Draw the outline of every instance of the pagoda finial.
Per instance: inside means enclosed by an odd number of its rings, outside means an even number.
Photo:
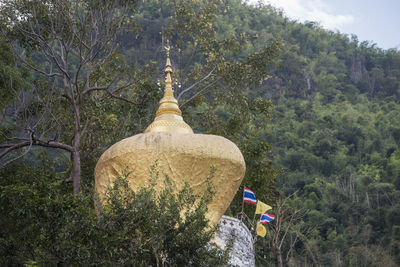
[[[168,40],[167,38],[167,46],[166,44],[165,49],[167,54],[167,58],[169,58],[170,52],[169,38]]]
[[[173,95],[172,82],[172,77],[171,77],[173,72],[172,69],[172,67],[170,59],[170,49],[169,40],[167,40],[167,44],[165,47],[166,52],[167,56],[165,70],[166,77],[165,80],[165,86],[164,97],[171,97],[175,99]]]
[[[170,132],[189,133],[193,133],[193,130],[183,121],[181,109],[180,111],[178,103],[173,94],[172,83],[172,72],[173,74],[172,66],[170,58],[170,49],[169,40],[167,40],[167,44],[165,47],[167,57],[166,61],[165,72],[165,87],[164,94],[163,98],[159,102],[159,107],[156,113],[156,117],[152,124],[149,125],[145,131],[146,132]]]

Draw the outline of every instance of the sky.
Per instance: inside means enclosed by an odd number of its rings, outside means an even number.
[[[377,44],[377,46],[384,49],[395,48],[400,49],[400,0],[263,0],[264,3],[270,4],[275,7],[282,9],[287,17],[301,22],[308,21],[314,21],[319,22],[321,26],[327,29],[341,32],[347,34],[356,34],[359,41],[370,41]],[[253,3],[259,1],[249,1]]]

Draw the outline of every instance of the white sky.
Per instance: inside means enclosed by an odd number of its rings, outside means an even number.
[[[367,40],[377,44],[377,46],[386,49],[397,47],[400,51],[400,0],[304,0],[263,0],[263,2],[282,9],[287,17],[301,22],[308,21],[315,21],[325,28],[332,30],[338,30],[342,33],[351,34],[357,34],[359,41]],[[250,0],[251,3],[259,2],[255,0]]]

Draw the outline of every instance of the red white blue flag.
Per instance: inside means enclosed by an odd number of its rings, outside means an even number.
[[[243,201],[244,202],[251,203],[255,205],[256,205],[257,201],[257,200],[253,191],[252,191],[246,187],[244,188]]]
[[[258,223],[262,224],[265,224],[274,220],[275,218],[276,217],[272,214],[265,213],[263,214],[262,214],[260,218],[260,222]]]

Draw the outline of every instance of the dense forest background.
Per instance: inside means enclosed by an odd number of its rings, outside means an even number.
[[[173,2],[145,1],[138,6],[133,17],[136,24],[136,31],[117,35],[121,63],[132,69],[144,68],[134,74],[140,89],[130,96],[144,99],[145,104],[133,106],[126,102],[109,101],[102,103],[94,101],[87,109],[99,108],[97,113],[92,112],[94,126],[88,142],[82,145],[84,151],[90,148],[90,153],[82,161],[82,192],[91,192],[93,181],[93,169],[98,158],[108,146],[125,137],[141,132],[151,122],[161,91],[159,86],[165,55],[162,49],[166,38],[171,39],[172,49],[171,53],[176,82],[175,92],[180,102],[185,119],[196,132],[222,135],[237,143],[246,158],[247,173],[243,184],[254,190],[259,199],[276,207],[279,195],[292,196],[286,203],[287,209],[302,214],[290,222],[290,232],[281,248],[287,265],[296,266],[398,266],[400,262],[400,52],[394,49],[384,50],[369,42],[359,41],[355,35],[351,36],[323,29],[315,22],[298,23],[285,17],[280,10],[264,5],[252,6],[237,0],[216,1],[216,13],[212,20],[213,35],[208,31],[196,32],[195,28],[210,29],[189,17],[182,18],[186,26],[176,23],[177,29],[192,32],[201,41],[198,47],[193,36],[184,37],[167,26],[174,9]],[[1,169],[3,206],[5,202],[4,192],[17,194],[16,184],[28,182],[37,186],[38,182],[27,177],[40,173],[48,180],[66,176],[69,169],[69,158],[65,153],[33,148],[28,154]],[[244,83],[246,68],[233,67],[225,62],[242,62],[263,49],[267,44],[273,44],[280,55],[270,54],[271,62],[268,66],[268,74],[256,75],[258,80],[248,84]],[[30,81],[26,69],[14,69],[7,45],[3,44],[1,56],[3,60],[1,97],[7,102],[7,88],[10,74],[22,77],[14,87],[22,87]],[[197,91],[182,93],[184,88],[212,72],[207,66],[223,55],[225,61],[220,64],[239,78],[235,79],[223,73],[212,82],[201,85]],[[274,265],[276,254],[270,241],[275,228],[268,226],[266,238],[256,241],[257,261],[258,266]],[[234,217],[241,209],[241,193],[239,191],[227,213]],[[7,134],[15,131],[14,121],[3,118],[2,128]],[[182,9],[175,9],[175,15],[197,13],[196,7],[187,6]],[[246,207],[246,213],[252,218],[252,207]],[[51,170],[42,171],[43,166],[53,166]],[[224,46],[216,47],[219,40],[224,40]],[[208,9],[199,14],[206,16]],[[3,225],[12,223],[2,220]],[[213,52],[205,55],[206,49]]]
[[[295,248],[292,258],[293,264],[312,264],[326,266],[381,266],[386,265],[393,266],[400,263],[400,155],[399,147],[400,143],[400,54],[396,49],[383,50],[368,41],[359,41],[355,35],[351,36],[323,29],[315,22],[300,23],[288,20],[280,11],[268,6],[249,6],[236,1],[224,1],[219,8],[225,12],[218,15],[216,22],[219,36],[228,36],[235,33],[254,37],[256,41],[246,46],[246,50],[241,52],[237,57],[245,57],[247,53],[255,51],[265,43],[272,40],[279,40],[283,45],[283,51],[270,77],[251,87],[242,89],[251,97],[262,97],[274,103],[271,119],[265,126],[253,121],[252,127],[265,130],[260,136],[269,143],[274,151],[270,158],[274,168],[283,170],[276,178],[276,188],[288,194],[296,192],[292,205],[302,206],[307,214],[302,220],[311,230]],[[146,41],[128,42],[134,47],[126,51],[127,55],[136,59],[146,51],[150,54],[159,48],[160,36],[144,34]],[[158,18],[152,17],[150,13],[143,13],[143,25],[162,23]],[[255,194],[263,196],[256,183],[245,180],[245,184],[254,185]],[[221,117],[227,114],[217,113]],[[162,62],[161,58],[154,59]],[[155,58],[150,56],[147,60]]]

